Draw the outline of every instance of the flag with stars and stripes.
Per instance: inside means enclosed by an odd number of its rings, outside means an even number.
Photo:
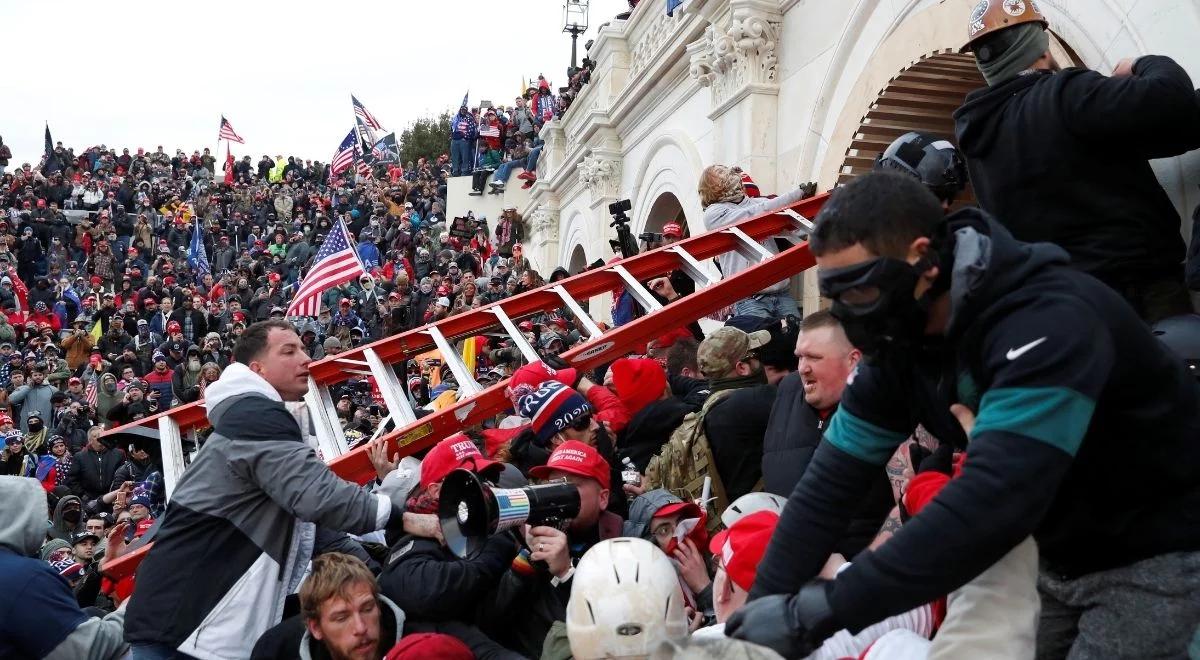
[[[343,221],[339,219],[324,241],[314,260],[312,267],[300,282],[295,295],[286,313],[290,316],[315,316],[319,314],[321,295],[330,288],[354,279],[366,272]]]
[[[236,133],[227,119],[222,114],[218,140],[224,139],[233,142],[244,144],[244,140]]]
[[[331,161],[330,170],[330,180],[334,179],[341,173],[350,168],[354,163],[355,157],[356,131],[352,129],[340,144]]]
[[[355,114],[358,119],[371,130],[383,130],[382,126],[374,116],[370,114],[359,100],[352,95],[352,102]]]

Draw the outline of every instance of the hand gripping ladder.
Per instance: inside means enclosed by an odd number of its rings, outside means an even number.
[[[409,455],[428,448],[443,438],[494,416],[512,406],[505,395],[506,380],[486,388],[477,383],[452,344],[456,340],[489,332],[506,333],[529,363],[540,359],[516,326],[520,320],[566,306],[588,339],[560,356],[577,368],[586,370],[611,361],[661,335],[717,311],[814,265],[805,237],[812,228],[811,221],[829,194],[822,194],[803,201],[598,268],[522,294],[311,363],[309,387],[305,400],[321,455],[337,475],[360,484],[376,478],[364,445],[348,451],[329,388],[357,376],[373,376],[389,412],[380,429],[392,422],[394,430],[384,432],[389,454]],[[158,433],[162,453],[166,492],[169,497],[186,466],[181,440],[208,426],[201,400],[107,431],[105,435]],[[442,410],[419,418],[405,383],[397,375],[411,357],[437,348],[459,385],[459,401]],[[647,310],[645,316],[603,333],[578,302],[623,286]],[[695,292],[663,306],[641,282],[678,270],[683,271],[698,284]],[[730,278],[720,279],[706,261],[735,249],[754,265]],[[114,577],[130,574],[151,543],[107,564],[106,573]],[[790,248],[772,255],[760,242],[771,237],[784,237],[796,242]]]

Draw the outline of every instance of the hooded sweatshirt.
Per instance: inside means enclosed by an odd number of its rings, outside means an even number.
[[[400,512],[385,495],[372,495],[334,475],[303,440],[297,421],[283,405],[280,395],[267,381],[236,361],[206,391],[205,406],[214,431],[175,488],[153,547],[140,566],[125,636],[132,643],[162,643],[201,659],[249,658],[252,642],[282,618],[284,598],[298,588],[315,545],[315,523],[327,529],[362,534],[379,529]]]
[[[51,526],[48,531],[49,537],[69,541],[71,535],[83,529],[84,518],[81,499],[73,495],[66,495],[60,499],[55,507],[51,521]],[[74,523],[68,522],[64,516],[64,511],[71,502],[75,504],[78,509],[79,515]]]
[[[1200,146],[1200,102],[1187,72],[1169,57],[1144,56],[1137,59],[1132,76],[1108,77],[1092,70],[1073,68],[1054,73],[1037,72],[973,91],[954,115],[959,145],[966,157],[973,188],[982,208],[995,216],[1019,241],[1052,241],[1068,251],[1072,265],[1114,286],[1180,275],[1185,249],[1180,234],[1180,217],[1147,160],[1178,155]]]
[[[951,271],[949,323],[944,338],[930,338],[930,346],[859,366],[807,470],[793,492],[757,574],[752,596],[794,592],[823,565],[836,532],[846,526],[857,502],[894,451],[920,423],[941,439],[969,451],[963,472],[880,548],[863,554],[830,585],[829,601],[837,620],[852,632],[953,591],[987,569],[1032,533],[1045,570],[1068,577],[1115,568],[1165,553],[1200,550],[1200,444],[1200,385],[1116,293],[1096,279],[1067,267],[1067,254],[1055,245],[1017,242],[1001,224],[970,207],[946,218],[953,242],[945,244]],[[956,401],[977,414],[969,445],[961,430],[952,435],[941,418]],[[934,363],[934,378],[914,378],[923,361]],[[1116,476],[1121,480],[1120,497],[1101,497]]]
[[[101,419],[107,419],[107,413],[113,407],[122,401],[124,393],[116,389],[117,380],[115,375],[106,372],[100,377],[100,381],[97,387],[97,417]],[[111,383],[113,387],[111,393],[105,388],[106,383]]]
[[[43,539],[47,515],[46,496],[39,482],[30,478],[0,476],[0,501],[6,504],[0,508],[0,594],[5,595],[0,601],[0,658],[89,659],[120,658],[127,652],[127,645],[121,640],[125,611],[119,610],[102,618],[89,618],[80,608],[69,584],[45,562],[34,558]]]

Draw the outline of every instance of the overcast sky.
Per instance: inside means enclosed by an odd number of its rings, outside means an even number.
[[[110,147],[192,149],[215,146],[221,113],[247,142],[234,146],[234,156],[295,155],[327,161],[353,123],[350,95],[355,94],[386,129],[398,132],[418,117],[456,107],[468,88],[472,105],[483,99],[510,105],[522,81],[543,73],[555,88],[565,84],[571,37],[562,32],[562,0],[409,0],[342,2],[314,1],[207,0],[197,3],[162,0],[107,2],[56,0],[52,2],[0,2],[4,40],[0,46],[0,135],[13,151],[15,167],[42,155],[44,122],[48,121],[54,140],[81,149],[100,142]],[[579,57],[599,26],[627,7],[626,0],[591,0],[589,30],[579,41]]]

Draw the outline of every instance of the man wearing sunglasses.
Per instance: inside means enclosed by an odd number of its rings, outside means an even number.
[[[1022,244],[994,219],[970,207],[945,218],[936,198],[916,180],[900,173],[867,173],[834,192],[818,217],[811,245],[820,270],[820,290],[867,361],[852,374],[822,442],[786,507],[755,581],[751,602],[729,620],[730,635],[772,647],[787,657],[803,655],[840,627],[854,631],[953,591],[1013,553],[1032,534],[1040,555],[1041,618],[1037,650],[1059,658],[1072,651],[1098,657],[1182,656],[1200,613],[1200,530],[1195,514],[1200,508],[1200,387],[1122,298],[1095,278],[1070,268],[1066,252],[1052,244]],[[879,469],[918,423],[968,454],[963,470],[882,547],[861,555],[833,581],[812,581]],[[1033,573],[1031,554],[1020,572]]]

